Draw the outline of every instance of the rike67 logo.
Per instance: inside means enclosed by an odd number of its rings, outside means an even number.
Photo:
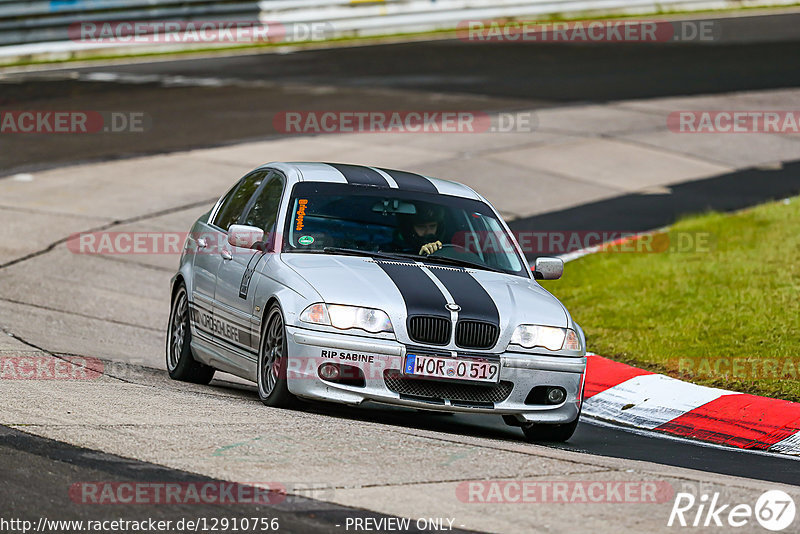
[[[762,494],[756,501],[754,506],[745,503],[733,504],[723,502],[718,491],[711,495],[704,493],[698,497],[692,493],[678,492],[676,496],[667,525],[685,527],[722,527],[726,529],[743,527],[751,523],[754,518],[764,528],[771,531],[783,531],[793,524],[796,513],[795,503],[791,496],[780,490],[771,490]]]

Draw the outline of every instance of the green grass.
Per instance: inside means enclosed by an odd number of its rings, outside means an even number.
[[[798,402],[800,396],[800,196],[786,201],[774,202],[733,214],[710,213],[680,220],[667,233],[653,239],[656,250],[668,234],[671,244],[682,236],[709,236],[710,247],[687,252],[637,253],[605,252],[591,255],[567,264],[563,279],[545,284],[567,307],[586,332],[589,350],[616,360],[702,384]]]

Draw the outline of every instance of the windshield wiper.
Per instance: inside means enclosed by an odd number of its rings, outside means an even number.
[[[404,253],[398,253],[394,255],[423,262],[425,261],[445,263],[451,265],[468,267],[486,270],[505,274],[509,274],[507,272],[501,269],[489,266],[485,264],[471,261],[454,258],[439,256],[426,256]]]
[[[374,257],[393,260],[402,259],[409,259],[421,262],[427,261],[435,263],[437,262],[450,265],[468,267],[496,272],[506,274],[506,271],[480,263],[471,261],[447,257],[431,256],[423,256],[407,253],[388,253],[384,252],[334,247],[324,247],[321,252],[333,254],[337,254],[370,257]]]
[[[334,247],[324,247],[321,252],[332,254],[350,255],[355,256],[374,257],[396,260],[398,255],[374,251],[369,251],[357,249]]]

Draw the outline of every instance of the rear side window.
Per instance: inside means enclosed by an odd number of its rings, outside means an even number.
[[[269,172],[265,170],[261,170],[250,174],[243,178],[238,185],[229,192],[222,201],[218,210],[211,223],[226,232],[232,224],[236,224],[243,212],[253,194],[258,188]]]

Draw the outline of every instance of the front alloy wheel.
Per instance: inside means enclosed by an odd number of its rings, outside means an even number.
[[[295,398],[288,390],[286,372],[288,365],[288,354],[285,325],[280,307],[275,303],[270,309],[263,324],[258,359],[258,374],[257,381],[259,398],[265,405],[275,407],[287,407],[292,405]]]

